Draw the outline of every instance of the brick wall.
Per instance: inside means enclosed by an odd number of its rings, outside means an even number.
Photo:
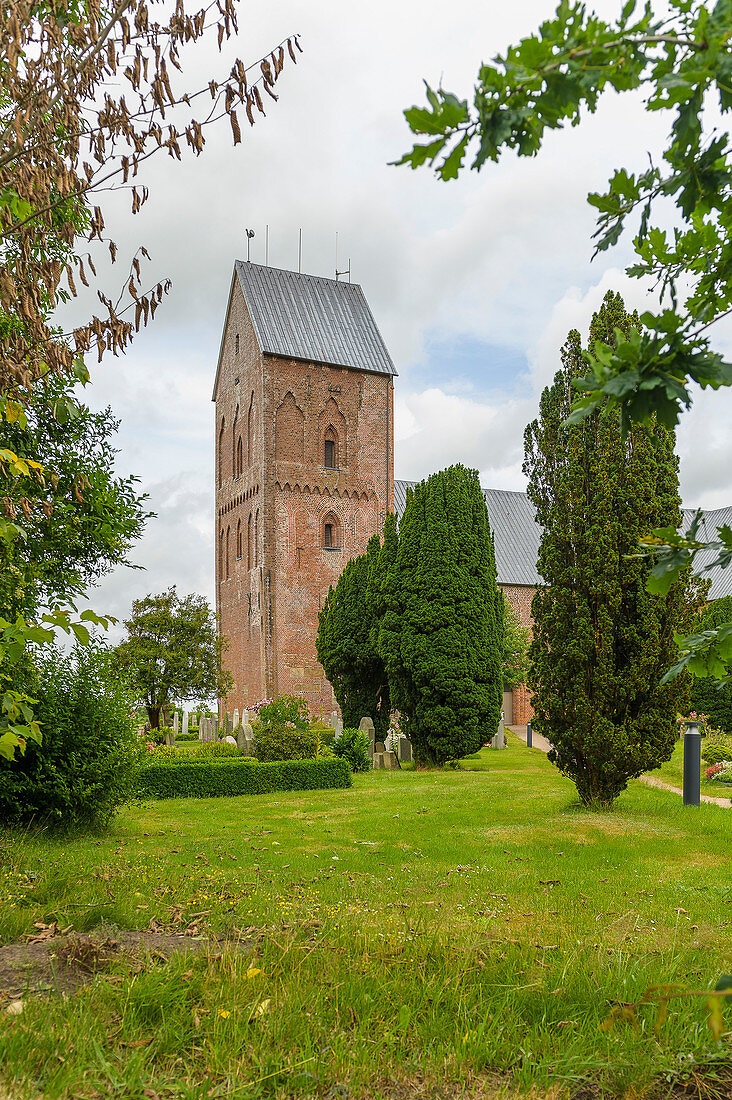
[[[517,616],[520,622],[531,631],[533,627],[533,621],[531,613],[531,603],[536,589],[532,586],[508,585],[502,584],[501,588],[507,601]],[[520,685],[513,693],[513,725],[524,725],[533,718],[533,709],[531,705],[531,695],[525,685]]]

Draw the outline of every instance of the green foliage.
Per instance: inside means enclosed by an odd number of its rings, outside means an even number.
[[[333,752],[335,756],[347,760],[354,772],[368,771],[371,767],[370,740],[366,733],[358,729],[344,727],[340,737],[333,742]]]
[[[172,703],[193,699],[220,697],[226,694],[233,682],[229,673],[222,668],[223,639],[217,632],[215,615],[210,609],[204,597],[192,594],[180,599],[174,586],[162,594],[146,597],[133,603],[131,618],[124,623],[128,636],[115,650],[116,666],[127,673],[146,709],[152,729],[160,726],[161,711]]]
[[[691,709],[706,714],[712,727],[723,731],[728,734],[732,734],[732,681],[720,682],[712,676],[694,678],[691,685],[690,696]],[[732,620],[732,597],[725,597],[711,602],[698,618],[691,636],[703,637],[707,632],[711,634],[717,631]]]
[[[347,762],[333,758],[323,759],[289,760],[267,763],[256,763],[246,760],[200,761],[171,764],[156,764],[143,768],[139,775],[138,786],[142,797],[167,798],[202,798],[269,793],[277,791],[345,788],[352,785],[352,772]]]
[[[605,21],[588,11],[584,3],[560,0],[555,17],[479,70],[472,108],[447,91],[427,89],[428,106],[404,112],[414,133],[431,135],[429,145],[416,147],[401,160],[415,167],[428,161],[443,180],[455,177],[469,148],[476,150],[472,165],[475,170],[509,150],[531,157],[539,151],[546,131],[580,123],[585,112],[594,112],[604,91],[644,93],[646,110],[671,113],[668,141],[660,159],[636,173],[620,168],[613,173],[605,192],[587,196],[597,213],[596,252],[611,248],[630,227],[637,261],[626,269],[631,277],[651,278],[661,290],[660,311],[643,313],[639,324],[592,340],[573,378],[573,387],[582,394],[566,412],[566,422],[577,424],[603,406],[618,409],[622,435],[631,423],[656,421],[673,429],[682,410],[691,406],[693,385],[715,389],[732,384],[732,366],[710,345],[709,328],[732,310],[732,150],[728,126],[718,126],[717,115],[732,109],[732,48],[729,0],[672,0],[671,4],[626,2],[617,21]],[[716,541],[701,538],[698,519],[683,536],[673,527],[657,528],[644,540],[656,563],[649,577],[649,591],[664,595],[685,573],[701,550],[712,549],[716,566],[727,567],[732,561],[732,529],[718,527]],[[724,678],[732,665],[732,622],[678,639],[680,658],[669,675],[688,669],[696,676]]]
[[[377,620],[372,588],[376,576],[382,547],[379,536],[375,534],[369,541],[366,552],[348,562],[338,580],[335,588],[331,587],[320,612],[316,646],[318,658],[332,687],[346,726],[356,726],[364,716],[371,717],[379,737],[385,736],[391,710],[388,684],[383,660],[377,650],[374,639],[377,635]],[[392,525],[396,522],[392,517],[386,521]]]
[[[732,761],[732,739],[728,744],[716,743],[705,745],[702,752],[702,759],[709,765],[725,761]]]
[[[0,545],[0,614],[13,620],[21,613],[30,618],[42,606],[71,601],[118,564],[127,564],[129,551],[150,515],[143,510],[146,497],[137,491],[137,479],[115,477],[115,450],[110,443],[119,426],[110,409],[94,413],[80,403],[73,402],[73,415],[59,415],[63,400],[72,401],[72,380],[56,376],[47,381],[42,391],[33,391],[22,420],[0,420],[0,448],[9,448],[24,460],[44,465],[44,474],[40,478],[31,465],[27,476],[17,480],[15,488],[30,504],[24,520],[24,537]]]
[[[546,585],[537,590],[532,605],[534,627],[528,684],[534,690],[534,728],[553,743],[550,760],[574,781],[583,803],[611,803],[631,779],[671,758],[676,737],[675,715],[686,711],[685,681],[658,684],[674,650],[673,632],[685,612],[685,587],[678,582],[664,598],[646,592],[649,564],[637,551],[638,535],[653,526],[678,524],[681,515],[673,435],[661,425],[637,426],[624,437],[617,412],[595,413],[580,425],[566,425],[574,378],[582,366],[580,335],[571,332],[561,354],[563,366],[541,397],[539,418],[526,428],[524,470],[529,480],[528,493],[543,531],[537,565]],[[612,340],[614,331],[628,329],[636,320],[626,314],[620,295],[609,294],[591,323],[590,338]]]
[[[503,593],[500,592],[503,603],[503,630],[502,675],[503,690],[509,690],[517,687],[525,682],[528,670],[528,648],[530,640],[530,631],[521,622],[513,609],[507,602]]]
[[[394,708],[400,712],[402,727],[413,744],[417,760],[437,764],[475,752],[495,732],[499,720],[502,695],[501,656],[503,639],[502,602],[496,582],[495,558],[485,501],[476,472],[456,465],[427,479],[409,492],[399,529],[398,549],[391,562],[386,581],[385,609],[379,636],[379,648],[386,665]]]
[[[42,744],[28,743],[25,753],[12,760],[0,760],[0,821],[9,824],[39,823],[59,828],[105,826],[119,807],[134,796],[136,773],[143,751],[137,739],[130,689],[112,670],[109,650],[95,641],[86,648],[77,646],[70,655],[50,647],[38,657],[33,691],[36,714],[43,731]]]
[[[237,746],[224,741],[210,741],[201,743],[195,750],[194,756],[203,758],[216,757],[240,757],[241,754]]]
[[[252,743],[252,749],[258,761],[263,762],[311,758],[316,757],[318,734],[308,727],[300,728],[290,725],[277,725],[265,724],[256,731]]]
[[[288,723],[298,730],[307,730],[310,726],[310,712],[307,700],[301,697],[286,695],[282,695],[268,703],[261,705],[258,712],[258,717],[264,728],[283,726]]]

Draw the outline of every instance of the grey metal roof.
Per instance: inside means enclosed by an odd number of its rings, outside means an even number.
[[[261,351],[266,353],[390,375],[397,373],[360,286],[353,284],[236,260],[235,270],[250,313]]]
[[[695,560],[695,571],[702,579],[711,578],[712,584],[709,592],[708,599],[712,600],[732,595],[732,567],[725,569],[718,567],[708,570],[704,568],[717,556],[715,551],[708,551],[698,554]],[[716,510],[705,511],[704,520],[700,528],[700,536],[703,541],[714,541],[717,537],[717,528],[726,524],[732,527],[732,506]],[[688,527],[696,511],[684,508],[684,528]]]
[[[536,569],[541,531],[535,520],[533,507],[525,493],[493,489],[484,490],[490,526],[494,536],[498,583],[535,586],[543,582]],[[397,515],[402,516],[406,503],[407,489],[415,486],[416,482],[394,481],[395,508]]]
[[[541,530],[535,519],[533,507],[525,493],[487,488],[484,492],[491,529],[494,535],[498,583],[535,586],[544,583],[536,568]],[[698,554],[695,564],[695,572],[704,578],[710,577],[712,581],[708,599],[717,599],[732,594],[732,567],[725,570],[718,567],[706,572],[705,565],[717,555],[713,551]],[[718,510],[705,512],[705,519],[700,532],[705,541],[715,540],[717,527],[727,524],[732,528],[732,506]],[[394,481],[395,510],[398,516],[402,515],[406,505],[407,489],[415,486],[416,482]],[[684,528],[692,521],[694,510],[684,509]]]

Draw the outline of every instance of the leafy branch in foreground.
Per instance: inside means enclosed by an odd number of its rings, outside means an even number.
[[[643,91],[646,110],[672,112],[669,136],[660,160],[637,173],[618,167],[603,193],[590,194],[587,201],[596,209],[595,255],[614,246],[630,226],[637,260],[627,269],[628,275],[653,279],[660,294],[660,311],[644,313],[637,327],[611,341],[595,341],[583,355],[588,369],[572,383],[579,393],[566,422],[577,425],[599,408],[618,408],[624,435],[633,423],[655,420],[671,429],[691,403],[691,386],[715,389],[732,384],[732,365],[711,347],[708,331],[714,323],[732,312],[732,148],[728,134],[714,129],[717,111],[724,115],[732,109],[732,9],[728,0],[671,0],[665,5],[648,1],[638,13],[636,0],[626,0],[616,21],[601,20],[581,3],[561,0],[552,19],[480,69],[471,104],[448,91],[427,86],[427,105],[404,111],[412,132],[429,136],[428,144],[418,144],[398,162],[416,167],[429,163],[442,180],[456,178],[471,151],[471,167],[478,170],[511,149],[521,156],[533,156],[540,150],[546,131],[580,124],[583,112],[595,113],[603,91]],[[720,633],[717,640],[691,641],[680,665],[694,670],[725,666],[731,655]],[[656,547],[658,577],[667,568],[678,578],[680,545],[670,535]],[[675,225],[667,229],[669,202],[675,209]],[[730,557],[721,552],[717,564],[726,565]],[[715,551],[716,542],[695,547]]]

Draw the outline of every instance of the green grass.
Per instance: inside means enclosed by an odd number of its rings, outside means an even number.
[[[195,926],[221,938],[204,958],[152,959],[136,974],[121,962],[64,1001],[27,996],[22,1017],[0,1017],[0,1077],[12,1095],[75,1096],[402,1097],[424,1091],[447,1096],[575,1090],[587,1082],[613,1096],[688,1072],[696,1065],[730,1060],[730,1036],[715,1041],[708,1028],[704,998],[680,997],[669,1002],[668,1017],[656,1035],[658,994],[630,1013],[634,1019],[603,1027],[617,1004],[636,1002],[654,985],[709,990],[722,972],[732,972],[732,811],[713,806],[685,810],[678,796],[633,783],[612,812],[595,815],[576,807],[573,787],[538,753],[511,736],[508,752],[483,751],[457,771],[386,771],[355,776],[352,790],[149,803],[126,810],[106,837],[61,840],[4,835],[0,849],[0,939],[7,944],[51,918],[82,931],[104,924],[127,928]]]
[[[672,758],[659,769],[655,770],[649,774],[682,789],[683,783],[683,737],[676,745]],[[718,797],[732,799],[732,789],[729,785],[707,781],[704,776],[704,772],[709,765],[702,759],[701,766],[701,782],[700,787],[701,793]],[[704,741],[702,741],[702,753],[704,749]]]

